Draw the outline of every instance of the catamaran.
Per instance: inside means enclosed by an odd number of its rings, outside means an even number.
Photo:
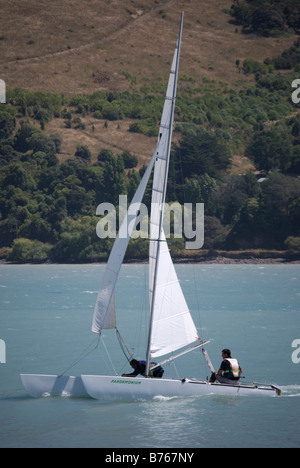
[[[117,329],[116,312],[114,294],[118,278],[128,245],[150,176],[154,167],[150,224],[149,273],[149,293],[150,319],[146,357],[146,367],[145,376],[129,377],[102,375],[83,375],[79,376],[22,374],[21,378],[26,391],[33,397],[64,395],[76,397],[90,397],[101,400],[135,400],[152,399],[156,397],[195,397],[208,394],[229,395],[249,395],[272,396],[280,395],[280,389],[272,385],[253,383],[249,384],[232,382],[227,384],[192,378],[173,379],[148,377],[154,369],[153,360],[171,354],[171,358],[161,361],[158,366],[185,354],[201,348],[210,369],[214,372],[213,366],[204,347],[208,342],[200,339],[182,290],[171,257],[163,227],[164,211],[166,195],[173,126],[184,15],[182,13],[178,40],[175,50],[165,99],[156,148],[122,224],[108,260],[95,306],[92,327],[92,331],[100,336],[103,330]]]

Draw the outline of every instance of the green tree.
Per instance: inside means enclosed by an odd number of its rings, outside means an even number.
[[[297,222],[297,214],[298,210],[296,202],[300,197],[300,181],[292,177],[285,176],[275,172],[269,176],[268,180],[263,183],[261,188],[262,192],[260,203],[260,217],[261,223],[260,228],[263,234],[264,246],[268,248],[284,248],[284,242],[287,237],[299,235],[299,225]]]
[[[276,127],[268,131],[264,131],[256,134],[246,151],[246,155],[252,158],[259,169],[267,172],[273,169],[278,169],[285,173],[289,171],[292,164],[293,152],[292,139],[290,134],[280,127]]]
[[[69,216],[77,216],[80,214],[86,214],[89,210],[93,195],[85,190],[79,178],[75,175],[71,175],[66,177],[63,182],[59,184],[55,187],[54,196],[56,198],[65,197],[67,209]]]
[[[231,14],[239,24],[243,25],[244,32],[253,32],[267,37],[272,36],[277,36],[282,34],[289,28],[291,28],[298,32],[300,25],[300,8],[298,0],[235,0],[230,10]]]
[[[245,202],[233,227],[227,238],[226,247],[233,249],[237,248],[240,249],[257,248],[263,246],[263,231],[262,227],[263,223],[261,217],[262,216],[259,199],[255,198],[248,198]]]
[[[77,145],[76,148],[75,156],[76,156],[88,161],[91,161],[91,153],[87,145]]]
[[[43,244],[42,242],[34,241],[24,238],[20,238],[14,240],[12,248],[8,256],[8,260],[21,263],[28,263],[26,262],[35,263],[41,263],[46,261],[51,250],[52,246],[48,244]]]
[[[56,153],[60,153],[61,152],[62,144],[62,138],[60,134],[58,133],[54,133],[50,135],[50,138],[53,142],[55,146],[55,151]]]
[[[7,112],[1,111],[0,114],[0,139],[4,140],[9,138],[13,133],[15,129],[16,125],[16,119],[11,114]]]
[[[120,154],[117,158],[116,171],[116,193],[120,195],[126,195],[127,193],[127,181],[126,177],[124,161],[121,155],[120,157]]]
[[[129,201],[130,203],[132,199],[135,194],[138,187],[140,183],[141,179],[138,172],[134,170],[130,173],[129,177],[128,192]]]
[[[121,156],[119,156],[116,158],[113,156],[109,156],[106,162],[103,177],[104,193],[105,201],[113,204],[117,207],[119,200],[119,195],[123,195],[127,194],[126,177],[124,162]]]
[[[14,148],[18,151],[24,153],[31,149],[29,143],[29,138],[31,137],[32,133],[36,131],[38,129],[37,128],[30,124],[26,122],[22,122],[20,128],[16,134],[14,140]]]
[[[34,153],[40,151],[44,152],[49,158],[53,157],[53,159],[51,159],[51,162],[54,166],[54,163],[58,161],[54,157],[56,153],[56,147],[52,139],[46,135],[40,130],[39,129],[35,129],[27,139],[28,149],[32,149]]]
[[[120,108],[117,104],[106,102],[108,103],[104,104],[102,112],[103,118],[111,121],[122,120],[123,118],[123,114]]]
[[[215,217],[205,216],[205,225],[204,223],[205,230],[204,245],[203,249],[209,249],[209,250],[217,248],[222,248],[224,245],[228,231],[221,223],[219,219]]]
[[[97,254],[99,258],[102,250],[98,247],[100,242],[96,235],[96,226],[98,221],[99,221],[97,217],[84,216],[77,220],[66,218],[62,223],[62,232],[58,243],[56,244],[51,253],[53,260],[61,262],[61,261],[70,262],[77,261],[96,260]],[[111,244],[108,245],[111,249]]]
[[[184,178],[192,178],[194,175],[199,176],[206,174],[212,177],[220,177],[221,173],[229,167],[230,163],[230,152],[227,146],[217,139],[214,133],[207,132],[201,130],[196,135],[190,133],[184,136],[180,142],[180,146],[175,149],[176,170],[181,176],[181,172]]]
[[[212,195],[215,209],[215,215],[221,220],[222,224],[227,225],[232,225],[239,213],[244,203],[248,197],[246,191],[246,185],[244,179],[239,176],[230,176],[224,183],[220,183]]]
[[[285,242],[285,246],[287,250],[290,255],[299,255],[300,253],[300,237],[293,237],[291,236],[287,238]]]
[[[200,181],[201,191],[203,199],[205,206],[205,211],[206,215],[211,216],[216,213],[215,212],[215,207],[213,199],[213,194],[216,189],[217,185],[217,183],[215,179],[211,177],[207,174],[204,174],[204,175],[200,177]]]
[[[197,178],[193,178],[191,179],[186,179],[185,184],[185,194],[186,202],[195,204],[198,203],[202,203],[203,199],[201,189],[201,185],[198,179]]]
[[[36,184],[31,174],[22,163],[18,162],[14,163],[14,162],[3,168],[0,180],[1,185],[2,189],[11,186],[17,187],[24,191],[28,190],[32,190],[36,188]]]
[[[97,158],[98,162],[104,163],[109,162],[110,162],[112,157],[114,157],[114,156],[113,152],[107,149],[102,149],[99,154]]]
[[[21,237],[33,240],[37,240],[44,243],[51,242],[52,240],[51,226],[46,220],[42,219],[40,214],[36,213],[28,218],[26,220],[20,228],[19,233]]]
[[[130,169],[135,167],[138,165],[138,161],[137,157],[133,155],[128,151],[124,151],[122,154],[122,156],[124,163],[125,169]]]

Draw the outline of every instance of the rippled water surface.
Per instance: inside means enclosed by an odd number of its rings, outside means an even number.
[[[113,447],[140,448],[265,447],[300,447],[300,365],[292,362],[293,341],[300,338],[300,267],[295,265],[176,265],[187,300],[202,338],[214,340],[206,347],[216,368],[221,362],[220,350],[228,346],[239,360],[247,379],[280,385],[284,393],[281,398],[267,398],[206,396],[190,399],[158,399],[148,402],[105,403],[86,399],[52,398],[32,399],[26,395],[19,378],[19,373],[38,373],[61,374],[97,340],[90,331],[93,309],[104,268],[100,265],[67,265],[20,266],[0,265],[0,337],[6,344],[6,364],[0,364],[0,447]],[[126,265],[122,270],[117,292],[118,326],[126,342],[137,358],[144,359],[147,336],[147,265]],[[206,377],[209,373],[200,351],[177,360],[176,370],[173,365],[165,368],[167,377]],[[102,342],[99,347],[68,371],[73,375],[84,373],[114,373]],[[130,370],[113,331],[105,331],[104,340],[117,374]]]

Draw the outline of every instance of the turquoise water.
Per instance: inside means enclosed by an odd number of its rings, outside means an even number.
[[[0,338],[6,342],[6,364],[0,364],[0,447],[41,447],[164,448],[243,447],[300,447],[300,364],[292,363],[292,342],[300,337],[300,267],[296,265],[180,265],[176,266],[188,302],[201,337],[214,340],[206,347],[216,368],[221,361],[220,351],[227,346],[239,360],[247,380],[269,382],[282,386],[283,398],[246,398],[207,396],[191,399],[175,399],[130,403],[106,403],[85,399],[53,398],[32,399],[26,395],[19,378],[19,373],[63,373],[89,346],[94,347],[97,339],[90,331],[94,304],[104,268],[100,265],[62,265],[22,266],[0,265]],[[124,339],[137,358],[144,358],[147,329],[147,265],[128,265],[123,267],[117,295],[118,325]],[[206,377],[209,372],[199,351],[178,360],[175,367],[166,366],[166,376]],[[69,374],[94,373],[112,374],[113,370],[102,343],[99,347],[71,369]],[[114,332],[105,331],[104,340],[118,374],[130,369],[118,345]]]

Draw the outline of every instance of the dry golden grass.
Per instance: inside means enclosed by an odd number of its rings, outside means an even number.
[[[3,3],[0,19],[0,78],[4,79],[10,88],[21,87],[32,90],[54,92],[67,94],[90,93],[100,90],[123,90],[142,85],[148,80],[152,82],[161,76],[167,82],[172,55],[177,38],[181,10],[185,10],[185,17],[180,74],[193,77],[199,85],[205,77],[233,86],[237,81],[246,82],[253,79],[240,74],[236,66],[236,61],[251,57],[259,60],[279,54],[294,42],[295,37],[285,37],[278,39],[242,35],[239,28],[229,23],[230,17],[223,11],[230,8],[233,0],[140,0],[38,0],[29,0],[25,2],[10,0]],[[86,128],[84,132],[65,128],[62,120],[54,120],[45,128],[48,133],[59,131],[63,138],[62,160],[73,156],[77,144],[89,144],[94,160],[102,148],[107,148],[120,152],[126,149],[138,156],[140,165],[151,157],[155,143],[155,139],[128,132],[129,121],[110,123],[108,129],[104,129],[104,123],[91,118],[83,118]],[[108,75],[109,81],[95,83],[94,77],[96,73]],[[137,79],[134,85],[124,76],[124,71]],[[246,163],[236,159],[237,172]]]
[[[174,46],[177,36],[181,9],[185,11],[185,17],[181,66],[181,74],[186,74],[201,82],[204,76],[231,84],[237,80],[247,80],[238,73],[235,61],[251,57],[259,60],[269,56],[277,55],[293,43],[295,37],[286,37],[278,39],[247,36],[236,32],[236,26],[229,23],[230,17],[223,11],[230,8],[232,0],[145,0],[68,0],[64,2],[57,0],[28,0],[24,3],[17,0],[9,0],[1,7],[4,11],[0,17],[0,52],[1,78],[6,80],[8,87],[20,86],[28,89],[43,90],[71,94],[82,92],[93,92],[98,89],[107,88],[121,90],[129,87],[129,83],[121,73],[125,71],[136,77],[138,86],[146,78],[153,80],[158,76],[167,77]],[[93,74],[104,71],[109,75],[111,81],[95,84],[93,78]]]
[[[65,122],[61,119],[54,119],[47,125],[46,134],[57,133],[61,135],[63,140],[61,153],[58,156],[59,160],[62,162],[74,156],[78,144],[87,145],[92,153],[92,162],[96,162],[98,155],[103,148],[108,149],[112,151],[116,154],[120,154],[126,150],[138,158],[138,170],[143,164],[147,164],[152,151],[156,144],[156,138],[146,136],[128,131],[131,121],[124,120],[113,122],[108,122],[108,127],[105,128],[103,120],[98,120],[91,117],[81,118],[86,127],[85,130],[80,130],[65,128]]]

